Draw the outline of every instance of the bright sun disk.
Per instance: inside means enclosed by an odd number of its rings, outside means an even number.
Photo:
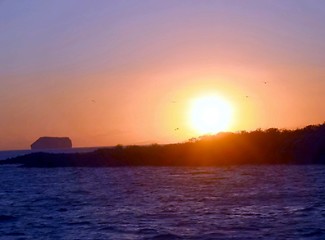
[[[213,96],[204,96],[193,100],[190,109],[190,119],[191,127],[196,130],[200,134],[214,134],[223,131],[227,130],[229,126],[232,119],[232,108],[228,102],[221,98],[217,96],[211,95]]]

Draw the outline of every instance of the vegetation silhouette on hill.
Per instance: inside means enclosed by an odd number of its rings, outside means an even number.
[[[111,148],[100,149],[90,153],[53,154],[49,153],[34,153],[6,160],[0,162],[0,164],[19,164],[25,167],[101,167],[128,166],[217,166],[251,164],[325,164],[325,123],[318,125],[312,125],[296,130],[283,130],[272,128],[266,130],[256,129],[258,130],[248,132],[244,131],[236,133],[222,133],[194,138],[184,143],[161,145],[156,144],[145,146],[125,146],[119,145],[115,147]]]

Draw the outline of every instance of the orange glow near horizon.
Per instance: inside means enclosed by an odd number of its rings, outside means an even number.
[[[172,89],[168,89],[161,85],[159,93],[154,96],[158,99],[159,104],[151,103],[155,105],[156,117],[154,121],[156,124],[157,139],[161,140],[166,143],[187,141],[189,139],[207,134],[214,134],[223,131],[232,132],[244,129],[248,129],[254,119],[255,106],[245,98],[245,92],[241,89],[231,83],[226,75],[217,75],[210,73],[197,72],[191,76],[183,72],[180,76],[175,73],[161,76],[162,79],[169,79],[175,83]]]

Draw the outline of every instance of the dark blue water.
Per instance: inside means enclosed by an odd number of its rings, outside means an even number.
[[[82,153],[91,152],[101,148],[110,148],[108,147],[79,147],[81,148],[77,148],[57,149],[53,149],[33,150],[28,149],[22,150],[14,150],[0,151],[0,160],[5,160],[9,158],[14,158],[14,157],[26,155],[32,153],[38,152],[57,153]]]
[[[260,239],[325,239],[325,168],[321,166],[251,166],[224,168],[155,168],[151,167],[125,168],[72,168],[50,169],[29,169],[7,166],[1,167],[0,196],[0,239]]]

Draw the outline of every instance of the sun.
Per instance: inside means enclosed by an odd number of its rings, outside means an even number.
[[[200,134],[214,134],[223,131],[227,130],[232,120],[233,110],[231,106],[227,101],[220,97],[215,95],[208,95],[210,96],[205,96],[194,99],[191,103],[190,110],[190,124],[193,129]]]

